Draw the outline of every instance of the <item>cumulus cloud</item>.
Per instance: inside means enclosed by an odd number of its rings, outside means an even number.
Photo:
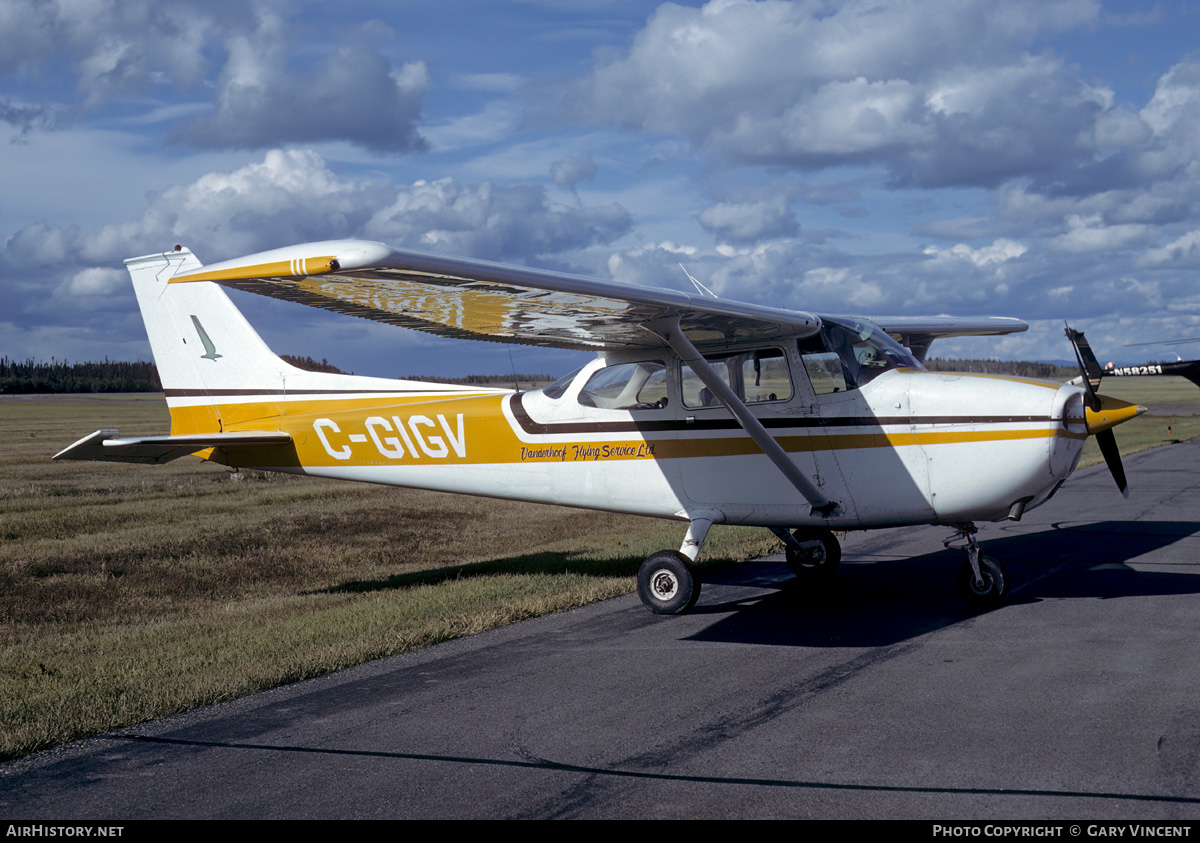
[[[991,186],[1019,174],[1048,178],[1055,170],[1088,160],[1093,142],[1109,142],[1137,131],[1136,120],[1097,122],[1113,108],[1111,92],[1082,83],[1073,69],[1050,55],[1030,55],[1025,48],[1032,39],[1096,21],[1101,7],[1090,0],[998,4],[936,0],[898,4],[847,2],[834,7],[769,0],[715,0],[698,9],[665,4],[657,9],[625,55],[598,65],[587,79],[570,89],[568,106],[579,119],[690,137],[695,143],[744,161],[810,169],[856,163],[882,164],[900,181],[922,185],[979,184]]]
[[[202,147],[235,148],[263,148],[285,143],[343,139],[378,151],[407,152],[424,149],[426,143],[415,127],[430,77],[424,62],[415,61],[394,69],[388,60],[367,43],[351,43],[327,56],[316,70],[305,74],[288,61],[287,39],[281,21],[264,16],[254,34],[233,36],[228,40],[229,56],[220,77],[214,113],[185,123],[172,135],[176,141]]]
[[[0,76],[36,71],[45,62],[68,60],[74,64],[79,88],[87,105],[95,106],[123,94],[141,91],[161,79],[186,89],[199,83],[210,64],[207,53],[224,33],[254,27],[255,5],[245,0],[222,0],[198,5],[181,0],[159,0],[155,2],[127,2],[123,0],[8,0],[0,6]]]
[[[1147,250],[1140,260],[1140,264],[1144,266],[1157,266],[1170,265],[1182,267],[1195,267],[1200,266],[1200,230],[1193,230],[1180,237],[1164,246]]]
[[[215,88],[217,97],[209,113],[178,125],[172,135],[175,141],[203,148],[254,149],[294,143],[343,139],[378,152],[412,152],[426,147],[417,125],[430,74],[422,61],[394,65],[371,42],[371,27],[333,35],[336,46],[298,52],[296,33],[266,0],[220,0],[199,5],[181,0],[136,3],[129,0],[8,0],[0,6],[0,76],[34,73],[46,64],[69,60],[74,66],[80,98],[74,109],[87,112],[118,99],[142,96],[163,84],[189,92]],[[51,110],[9,104],[0,110],[0,118],[26,129],[55,129],[61,122]]]
[[[58,228],[39,221],[10,237],[2,253],[4,264],[15,269],[88,266],[116,262],[131,255],[170,249],[176,242],[189,246],[204,260],[223,259],[292,243],[343,237],[368,237],[399,245],[487,258],[523,261],[614,241],[632,229],[631,216],[620,206],[568,207],[551,202],[540,184],[495,185],[489,182],[461,183],[448,179],[404,185],[342,178],[330,170],[320,155],[310,150],[272,150],[259,161],[226,173],[209,173],[190,184],[172,187],[152,197],[148,210],[139,218],[103,226],[98,232],[83,233],[76,227]]]
[[[860,312],[877,311],[887,306],[889,298],[879,282],[866,277],[861,273],[845,268],[820,267],[805,271],[798,286],[799,296],[806,299],[825,301],[835,296],[838,300],[840,309]]]
[[[697,259],[706,260],[697,247],[668,241],[661,241],[614,252],[608,257],[607,270],[612,279],[624,283],[667,288],[684,289],[693,293],[694,288],[680,267],[680,262],[695,267]]]
[[[170,249],[176,242],[192,247],[204,261],[214,259],[205,255],[220,255],[222,259],[291,243],[350,236],[367,221],[373,208],[386,201],[386,187],[378,183],[343,179],[328,169],[322,157],[310,150],[272,150],[261,160],[227,173],[210,173],[187,185],[174,186],[153,197],[149,209],[138,219],[106,225],[98,232],[80,239],[79,256],[84,260],[96,262],[118,261],[133,254]]]
[[[95,267],[88,267],[75,274],[66,287],[65,292],[71,296],[106,296],[123,291],[128,282],[128,275],[123,271],[115,268]]]
[[[723,241],[731,243],[747,243],[764,239],[791,236],[797,232],[799,227],[792,210],[782,196],[769,200],[741,203],[721,203],[711,206],[700,213],[698,220],[701,226]]]
[[[555,183],[561,188],[574,192],[579,183],[595,179],[597,172],[597,166],[589,153],[569,157],[555,161],[551,167],[551,175]]]
[[[614,241],[632,229],[632,218],[620,204],[575,208],[550,203],[540,185],[499,185],[488,182],[461,184],[448,178],[432,182],[422,181],[396,190],[394,201],[375,212],[364,228],[367,236],[395,244],[498,260],[525,261],[535,257]]]
[[[61,110],[45,104],[39,105],[20,103],[4,98],[0,98],[0,120],[14,126],[18,131],[18,138],[23,139],[36,130],[53,130],[65,121],[65,117]]]
[[[1100,215],[1085,217],[1078,215],[1070,215],[1067,220],[1069,231],[1053,239],[1051,247],[1066,252],[1103,252],[1118,251],[1146,245],[1153,234],[1146,226],[1137,224],[1123,224],[1115,225],[1105,224]]]
[[[1000,264],[1019,257],[1028,251],[1027,247],[1021,243],[1005,239],[999,239],[990,246],[974,249],[965,244],[958,244],[948,249],[940,249],[932,245],[923,250],[925,254],[937,260],[960,260],[968,262],[980,268]]]
[[[89,231],[38,222],[9,237],[0,250],[0,285],[8,305],[7,314],[29,332],[45,324],[138,332],[136,309],[121,259],[136,255],[169,250],[176,244],[186,245],[207,263],[290,244],[343,237],[383,239],[391,244],[515,262],[550,261],[563,265],[591,246],[610,243],[631,229],[631,216],[618,205],[567,207],[550,202],[541,185],[461,184],[451,179],[403,185],[338,176],[315,151],[271,150],[261,160],[231,171],[210,173],[188,184],[175,186],[152,196],[142,216]]]

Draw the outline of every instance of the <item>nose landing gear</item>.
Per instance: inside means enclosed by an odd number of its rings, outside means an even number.
[[[799,528],[790,534],[782,528],[769,528],[784,544],[786,561],[789,568],[796,577],[802,581],[814,584],[828,581],[832,578],[840,562],[842,550],[836,537],[829,529],[813,528]]]
[[[956,541],[965,541],[957,547],[966,551],[968,557],[958,573],[958,587],[961,595],[971,605],[980,608],[990,608],[1002,603],[1009,590],[1009,575],[1004,566],[995,559],[982,553],[976,537],[976,526],[968,522],[959,526],[958,532],[942,542],[949,549]]]

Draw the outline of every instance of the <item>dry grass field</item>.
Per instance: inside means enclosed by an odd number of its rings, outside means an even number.
[[[679,546],[682,524],[626,516],[280,475],[238,474],[188,457],[163,466],[50,461],[55,452],[98,427],[119,427],[124,435],[165,432],[169,423],[162,397],[148,396],[0,398],[0,757],[13,757],[78,738],[527,618],[630,592],[641,560],[653,550]],[[1200,435],[1200,390],[1180,378],[1106,380],[1105,393],[1171,408],[1172,416],[1145,416],[1116,430],[1123,450],[1138,450]],[[706,565],[728,564],[772,551],[777,543],[764,529],[717,527],[705,547]]]
[[[123,434],[166,432],[168,420],[162,397],[0,399],[0,757],[12,757],[84,736],[633,590],[637,566],[650,552],[679,544],[683,525],[654,519],[273,474],[237,473],[188,457],[163,466],[50,461],[52,454],[98,427],[119,427]],[[744,560],[771,551],[777,542],[763,529],[718,527],[705,547],[708,565]]]

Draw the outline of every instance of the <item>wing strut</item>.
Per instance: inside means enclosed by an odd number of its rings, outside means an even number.
[[[827,518],[839,512],[839,504],[824,497],[802,472],[746,405],[715,371],[687,337],[679,324],[679,317],[675,316],[642,324],[644,327],[663,339],[680,358],[686,363],[705,385],[731,412],[744,430],[812,506],[812,514]]]

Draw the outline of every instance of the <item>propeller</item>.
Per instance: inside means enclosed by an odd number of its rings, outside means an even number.
[[[1072,382],[1078,381],[1085,389],[1085,419],[1088,432],[1095,437],[1108,468],[1123,496],[1128,499],[1128,486],[1120,454],[1112,428],[1147,411],[1146,407],[1101,395],[1096,391],[1103,376],[1103,371],[1083,333],[1066,326],[1066,335],[1072,344],[1082,376]]]

